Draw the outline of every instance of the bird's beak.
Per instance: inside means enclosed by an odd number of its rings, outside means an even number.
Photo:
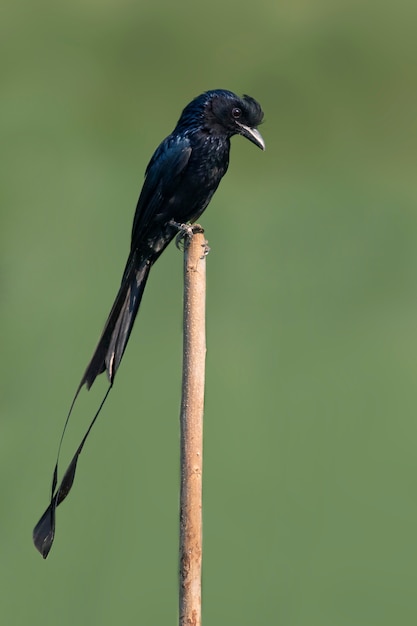
[[[263,150],[265,150],[265,143],[259,131],[255,128],[250,127],[246,125],[238,123],[238,125],[240,128],[240,134],[247,138],[256,145]]]

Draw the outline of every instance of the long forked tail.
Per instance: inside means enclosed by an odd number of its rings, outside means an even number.
[[[134,250],[128,260],[120,288],[106,323],[101,337],[91,360],[78,387],[65,422],[58,450],[57,458],[53,474],[50,504],[36,525],[33,532],[33,539],[35,546],[44,558],[48,557],[55,535],[55,516],[56,508],[67,496],[73,485],[78,459],[88,436],[107,398],[113,383],[115,375],[125,350],[143,294],[151,267],[155,259],[137,260]],[[85,383],[89,390],[98,375],[106,370],[110,385],[80,444],[67,469],[58,488],[58,464],[62,442],[72,410],[81,388]]]

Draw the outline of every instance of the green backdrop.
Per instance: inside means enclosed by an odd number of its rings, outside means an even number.
[[[208,341],[205,425],[203,623],[220,625],[335,626],[403,626],[417,624],[416,573],[417,476],[417,364],[416,3],[402,0],[394,4],[320,0],[176,2],[5,0],[0,25],[2,183],[0,189],[1,310],[0,564],[1,613],[4,624],[21,626],[175,624],[177,620],[178,434],[181,358],[182,255],[172,246],[154,268],[143,305],[113,391],[80,461],[74,490],[58,512],[56,542],[45,563],[31,544],[31,529],[46,505],[56,450],[68,406],[100,333],[118,286],[128,249],[132,219],[146,164],[158,142],[171,131],[183,107],[199,92],[220,87],[255,96],[265,109],[265,154],[240,137],[233,138],[230,169],[202,221],[212,250],[208,258]],[[63,465],[71,456],[106,385],[101,379],[89,393],[82,392],[63,450]]]

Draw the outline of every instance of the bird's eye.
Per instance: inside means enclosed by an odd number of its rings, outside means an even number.
[[[235,107],[235,108],[232,109],[232,117],[235,119],[237,119],[241,117],[242,112],[240,108]]]

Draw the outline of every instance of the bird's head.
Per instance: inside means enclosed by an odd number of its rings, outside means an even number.
[[[210,121],[211,125],[218,126],[221,132],[225,132],[230,136],[237,134],[241,134],[263,150],[265,150],[265,143],[260,133],[257,128],[261,123],[264,115],[261,106],[256,100],[246,94],[241,98],[231,92],[222,90],[216,90],[212,92],[208,92],[211,96],[208,101],[206,109],[206,115]]]
[[[241,98],[232,92],[218,89],[206,92],[194,99],[184,110],[178,123],[179,127],[189,128],[194,127],[203,128],[210,134],[230,137],[236,134],[243,135],[264,151],[265,143],[257,128],[261,123],[264,115],[260,105],[256,100],[249,96],[245,95]]]

